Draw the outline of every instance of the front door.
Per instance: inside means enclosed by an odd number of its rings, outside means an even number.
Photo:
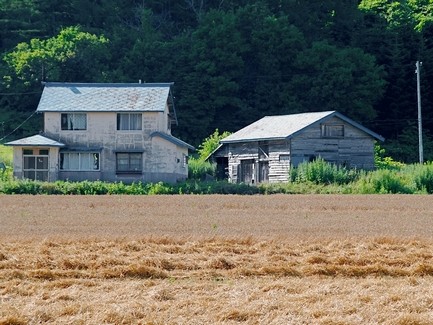
[[[49,149],[23,149],[23,170],[24,178],[41,181],[48,181],[49,161]]]

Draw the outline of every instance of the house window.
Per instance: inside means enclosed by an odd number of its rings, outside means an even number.
[[[325,125],[321,125],[321,131],[322,137],[335,138],[340,138],[344,137],[344,125],[329,125],[323,124]]]
[[[120,153],[116,153],[116,172],[119,173],[141,173],[142,171],[142,153],[138,153],[118,152]]]
[[[117,116],[117,130],[142,130],[142,114],[140,113],[118,113]]]
[[[87,115],[84,113],[62,113],[61,116],[61,130],[86,130],[87,128]]]
[[[60,155],[60,170],[69,171],[98,171],[100,168],[100,154],[95,152],[61,152]]]
[[[49,162],[49,150],[45,149],[38,150],[28,149],[23,149],[23,170],[24,178],[35,180],[46,181],[48,180]]]

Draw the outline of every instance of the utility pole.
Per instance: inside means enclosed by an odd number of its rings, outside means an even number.
[[[422,62],[418,61],[416,63],[416,69],[415,73],[417,74],[417,91],[418,111],[418,125],[419,145],[419,163],[423,165],[423,146],[422,131],[422,127],[421,106],[421,101],[420,80],[420,68],[422,64]]]

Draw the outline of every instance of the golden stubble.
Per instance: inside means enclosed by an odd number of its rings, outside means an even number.
[[[429,324],[433,322],[433,239],[429,235],[432,209],[429,196],[261,196],[243,197],[237,196],[85,197],[0,196],[1,211],[0,270],[0,324],[301,324]],[[233,224],[234,230],[226,230]]]

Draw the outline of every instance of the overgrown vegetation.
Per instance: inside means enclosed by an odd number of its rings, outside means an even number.
[[[11,147],[7,147],[3,145],[0,145],[0,180],[1,182],[6,181],[12,179],[13,165],[13,151]]]
[[[256,186],[251,186],[244,184],[232,184],[225,181],[217,181],[189,180],[178,184],[154,183],[145,183],[139,182],[127,184],[121,182],[113,183],[97,181],[68,182],[70,181],[41,182],[28,180],[4,179],[0,182],[0,193],[9,194],[34,194],[83,195],[125,194],[130,195],[183,194],[241,194],[245,195],[260,194],[274,194],[278,193],[295,194],[387,194],[395,193],[416,194],[433,194],[433,163],[407,165],[398,170],[386,169],[379,169],[369,172],[352,170],[332,165],[321,160],[302,164],[294,170],[289,183],[269,184],[260,184]]]
[[[112,195],[116,194],[135,195],[180,194],[242,194],[246,195],[259,194],[274,194],[278,193],[293,194],[382,194],[394,193],[415,194],[433,194],[433,162],[406,165],[386,156],[384,151],[380,146],[376,146],[375,162],[377,169],[372,171],[363,171],[335,165],[327,162],[320,158],[314,161],[301,163],[297,168],[293,168],[290,174],[290,183],[270,184],[263,183],[256,186],[251,186],[244,184],[232,184],[225,181],[216,181],[212,179],[215,174],[215,165],[203,159],[204,154],[198,158],[189,160],[189,180],[177,184],[136,182],[131,184],[126,184],[122,182],[85,181],[79,182],[61,181],[51,182],[43,182],[27,180],[17,180],[12,177],[12,152],[11,148],[0,146],[0,163],[4,164],[6,168],[0,169],[0,193],[6,194],[87,195]],[[214,134],[203,142],[210,141],[219,134],[217,129]],[[210,150],[210,146],[205,150]]]

